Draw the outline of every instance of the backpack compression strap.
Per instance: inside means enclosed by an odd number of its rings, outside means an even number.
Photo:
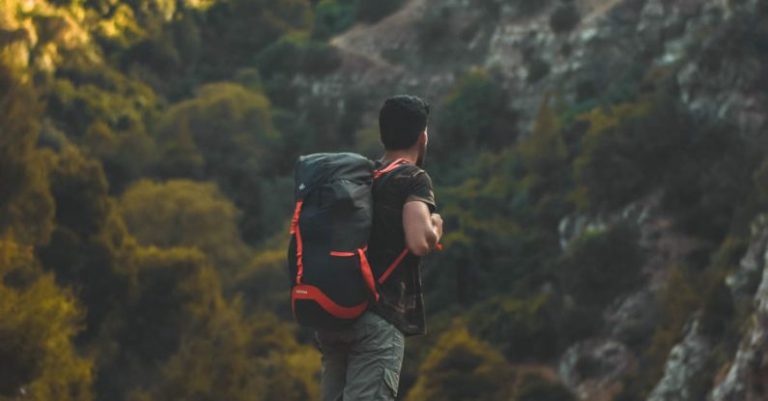
[[[294,214],[291,221],[290,234],[295,235],[296,241],[297,274],[296,279],[296,284],[301,284],[303,273],[303,246],[302,239],[299,226],[299,218],[301,211],[303,203],[303,199],[299,199],[296,203]]]
[[[388,173],[392,171],[399,166],[408,162],[405,158],[399,158],[392,162],[384,168],[378,170],[374,170],[373,175],[373,180],[377,179],[383,175]]]
[[[409,249],[406,247],[393,262],[384,272],[381,276],[378,281],[379,284],[383,284],[400,264],[403,260],[409,253]],[[403,158],[399,158],[391,163],[383,169],[374,171],[374,179],[377,179],[383,175],[388,173],[392,171],[396,168],[403,164],[407,163],[407,160]],[[435,249],[441,251],[443,248],[442,244],[438,243]]]
[[[407,246],[389,267],[385,271],[379,279],[378,282],[379,284],[383,284],[386,280],[393,272],[402,261],[409,252]],[[373,174],[374,181],[375,180],[388,173],[392,171],[401,165],[407,163],[407,160],[403,158],[399,158],[394,161],[385,167],[379,170],[375,170]],[[378,299],[378,293],[377,296]]]

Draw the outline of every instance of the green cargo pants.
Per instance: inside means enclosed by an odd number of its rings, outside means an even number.
[[[373,312],[368,311],[363,314],[350,329],[342,331],[317,331],[316,336],[322,355],[322,373],[321,380],[323,401],[391,401],[396,398],[404,350],[404,336],[397,328]]]

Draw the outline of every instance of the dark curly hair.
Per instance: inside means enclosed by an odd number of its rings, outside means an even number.
[[[387,150],[397,150],[408,149],[416,143],[420,135],[426,128],[430,110],[429,104],[417,96],[409,95],[398,95],[386,99],[379,113],[379,122],[381,142]]]

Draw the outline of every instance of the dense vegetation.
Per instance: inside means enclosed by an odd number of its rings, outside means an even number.
[[[185,2],[166,0],[51,0],[31,6],[9,0],[1,11],[14,27],[0,31],[2,66],[0,70],[0,399],[145,401],[178,399],[250,401],[318,399],[319,356],[308,334],[290,321],[284,266],[285,229],[291,206],[291,164],[298,154],[331,149],[375,150],[357,134],[373,126],[354,105],[361,93],[348,93],[349,107],[341,110],[310,96],[301,105],[290,81],[296,77],[321,77],[337,70],[342,58],[327,40],[357,23],[376,22],[402,5],[398,0],[201,0]],[[465,70],[445,98],[432,99],[435,114],[429,162],[446,226],[445,251],[428,259],[425,279],[432,335],[409,342],[400,393],[408,400],[482,400],[559,401],[576,399],[547,369],[531,369],[529,365],[553,363],[569,344],[601,332],[601,311],[613,301],[645,284],[638,226],[631,221],[587,230],[563,249],[557,230],[560,220],[571,213],[610,214],[643,197],[660,194],[663,211],[674,217],[675,229],[702,240],[701,256],[676,267],[661,301],[665,308],[656,331],[630,343],[652,368],[628,377],[622,400],[638,400],[658,378],[665,358],[691,311],[704,309],[707,331],[722,337],[731,329],[735,304],[720,283],[743,247],[750,218],[765,208],[768,166],[752,144],[726,127],[701,126],[677,105],[670,80],[651,72],[625,88],[620,97],[598,94],[569,105],[554,94],[543,101],[530,134],[520,135],[510,128],[519,117],[490,70]],[[552,29],[564,33],[578,24],[579,16],[566,4],[551,17]],[[436,15],[428,15],[419,40],[430,42],[443,34]],[[545,2],[518,1],[516,6],[533,13]],[[487,1],[492,12],[501,2]]]

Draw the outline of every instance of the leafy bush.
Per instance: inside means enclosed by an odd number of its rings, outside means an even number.
[[[577,303],[586,306],[605,306],[617,296],[636,288],[643,283],[641,269],[644,259],[644,255],[638,244],[638,232],[635,228],[625,224],[621,224],[611,228],[604,232],[586,234],[572,243],[561,259],[559,264],[561,283],[566,292],[574,297]]]
[[[0,238],[0,361],[0,398],[7,399],[27,398],[44,400],[79,401],[92,401],[93,361],[79,356],[73,342],[85,313],[70,292],[58,287],[53,275],[44,273],[34,258],[32,249],[16,242],[15,238],[6,235]]]
[[[334,35],[344,31],[354,24],[356,16],[356,2],[353,0],[321,0],[315,7],[315,24],[313,33],[313,37],[320,39],[326,39]]]
[[[228,0],[215,2],[206,12],[206,22],[201,28],[202,52],[200,59],[199,74],[207,81],[223,79],[228,77],[239,68],[247,64],[253,56],[280,37],[291,32],[301,31],[308,32],[312,24],[312,11],[308,0]]]
[[[545,61],[539,58],[534,58],[527,62],[527,81],[532,84],[538,82],[549,74],[551,68],[549,64]]]
[[[503,0],[501,1],[512,6],[522,15],[530,15],[542,10],[551,2],[548,0]]]
[[[574,29],[580,22],[580,14],[578,9],[574,4],[570,3],[570,4],[560,4],[551,15],[549,20],[551,29],[557,34],[569,32]]]
[[[315,7],[315,24],[313,32],[313,37],[320,39],[326,39],[334,35],[341,33],[351,27],[355,22],[359,21],[367,23],[375,23],[399,9],[405,0],[320,0]]]
[[[456,327],[442,335],[422,364],[418,380],[406,399],[416,401],[496,401],[509,400],[511,388],[512,371],[502,356],[487,344],[472,337],[465,327],[457,323]]]
[[[404,2],[404,0],[358,0],[357,19],[368,22],[376,22],[397,10]]]
[[[265,48],[256,58],[256,62],[262,75],[268,79],[277,74],[291,75],[299,73],[310,75],[320,75],[328,73],[336,69],[340,64],[341,60],[335,48],[322,42],[309,41],[306,35],[290,35],[284,37]]]
[[[523,378],[521,383],[516,393],[515,401],[576,401],[577,397],[569,390],[561,384],[547,380],[536,374],[526,374]]]
[[[495,298],[477,306],[470,314],[469,325],[474,333],[483,339],[495,345],[507,359],[514,361],[539,360],[547,360],[558,356],[561,350],[559,345],[563,343],[557,320],[558,310],[551,297],[541,295],[529,299]]]
[[[223,192],[233,198],[235,205],[244,212],[241,228],[245,239],[256,240],[268,234],[264,232],[260,216],[260,198],[251,194],[258,193],[260,186],[259,177],[274,174],[274,162],[280,156],[270,150],[281,147],[281,137],[273,126],[270,102],[263,93],[252,91],[234,83],[220,83],[203,86],[195,98],[183,101],[171,106],[157,124],[159,144],[163,153],[156,171],[159,176],[165,178],[207,178],[216,180]]]
[[[678,156],[676,150],[682,146],[681,129],[677,114],[666,107],[660,107],[649,114],[649,106],[642,101],[603,108],[597,108],[581,116],[590,126],[581,141],[581,151],[574,162],[575,176],[577,187],[574,198],[581,209],[600,210],[611,210],[624,205],[630,201],[636,199],[658,183],[658,178],[672,166],[668,165]]]
[[[478,69],[470,71],[463,76],[445,99],[436,123],[437,128],[441,135],[440,140],[435,143],[437,157],[451,154],[450,149],[463,149],[467,151],[479,148],[492,149],[497,149],[514,142],[516,135],[515,122],[516,118],[515,114],[509,107],[508,93],[496,83],[496,79],[489,73],[483,70]]]
[[[664,185],[665,193],[663,203],[665,208],[676,215],[678,226],[685,231],[718,242],[726,235],[732,227],[737,212],[743,212],[748,205],[752,190],[752,172],[756,170],[760,155],[756,149],[730,130],[722,127],[699,127],[690,125],[686,134],[686,144],[678,148],[675,164],[665,175]]]
[[[129,231],[143,245],[167,248],[184,246],[197,248],[205,252],[217,266],[229,271],[244,264],[249,253],[240,236],[237,225],[238,211],[231,202],[220,193],[213,183],[202,183],[186,180],[171,180],[164,183],[158,183],[142,180],[130,187],[120,198],[119,209]]]

